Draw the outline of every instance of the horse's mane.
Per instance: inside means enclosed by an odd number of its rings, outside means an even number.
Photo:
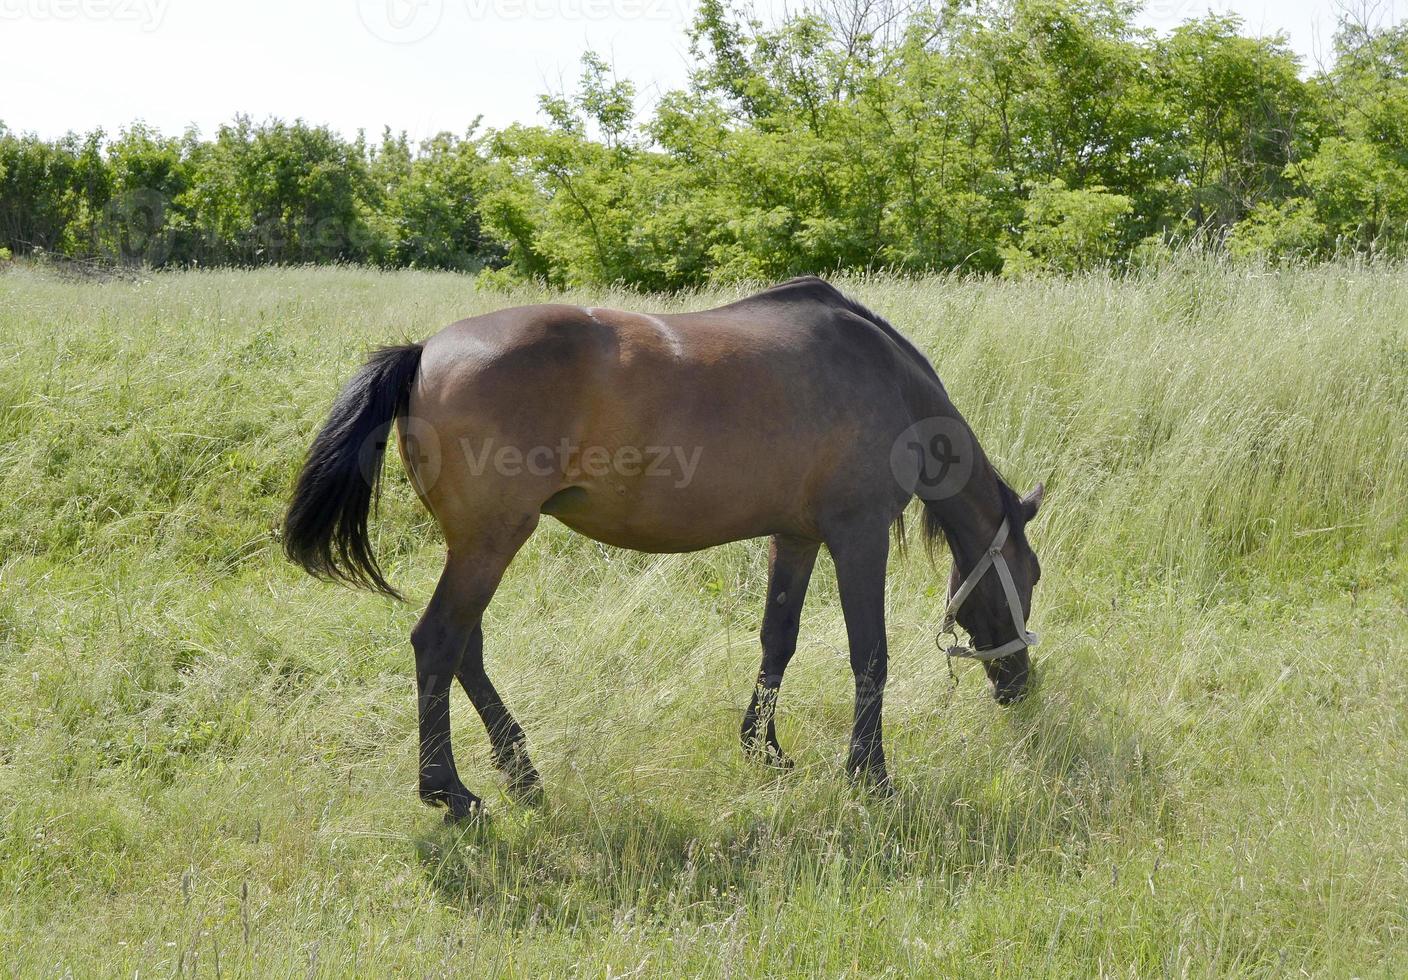
[[[994,467],[1002,511],[1009,526],[1009,538],[1021,549],[1029,549],[1030,545],[1025,534],[1026,520],[1019,495]],[[939,518],[939,509],[925,501],[922,530],[926,549],[932,557],[935,553],[937,544],[942,541],[953,551],[952,542],[948,540],[946,531]],[[896,526],[899,534],[903,535],[903,514]]]
[[[912,342],[886,320],[853,298],[848,296],[821,280],[817,280],[825,285],[847,310],[870,321],[883,331],[904,351],[911,356],[942,389],[942,382],[932,364]],[[1009,525],[1009,536],[1021,548],[1030,548],[1025,533],[1025,519],[1019,495],[994,465],[993,470],[998,486],[1003,514]],[[947,543],[945,532],[938,518],[938,508],[924,506],[923,532],[926,548],[932,556],[938,541],[943,540]],[[903,513],[896,526],[898,537],[903,540],[904,532]]]
[[[827,305],[843,309],[872,324],[889,338],[930,379],[943,391],[943,385],[931,361],[902,333],[885,319],[822,278],[805,275],[780,284],[748,299],[778,299],[789,298],[800,293]],[[1024,531],[1025,521],[1019,495],[994,467],[1003,513],[1009,524],[1009,535],[1020,547],[1029,547]],[[925,501],[922,531],[926,549],[932,557],[940,541],[952,547],[938,515],[938,509]],[[895,524],[897,543],[903,549],[905,538],[905,519],[902,511]]]

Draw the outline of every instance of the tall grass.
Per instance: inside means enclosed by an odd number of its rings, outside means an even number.
[[[1408,967],[1408,679],[1408,528],[1408,283],[1401,268],[1341,266],[1277,273],[1237,272],[1190,262],[1145,280],[1002,283],[939,279],[842,283],[925,348],[992,455],[1016,485],[1047,481],[1048,502],[1031,533],[1046,572],[1036,600],[1040,688],[1015,710],[996,707],[971,665],[953,686],[931,640],[945,580],[916,547],[892,560],[888,604],[893,666],[886,725],[899,798],[887,803],[854,793],[840,776],[852,690],[833,575],[819,567],[778,722],[799,769],[779,778],[742,760],[735,732],[752,683],[766,564],[757,541],[688,556],[649,557],[607,549],[546,522],[512,567],[486,620],[491,675],[526,727],[549,791],[543,810],[519,810],[502,794],[477,717],[456,697],[456,748],[463,776],[495,812],[487,828],[450,829],[414,801],[414,692],[407,633],[437,574],[443,548],[394,461],[376,532],[385,567],[414,600],[406,605],[313,582],[279,560],[274,532],[293,471],[334,393],[368,346],[426,334],[462,316],[545,296],[478,292],[468,277],[330,269],[170,274],[138,282],[73,284],[20,268],[0,276],[0,916],[0,961],[15,972],[93,974],[581,973],[586,975],[1099,974],[1401,975]],[[567,301],[672,309],[711,306],[739,290],[664,298],[574,293]]]

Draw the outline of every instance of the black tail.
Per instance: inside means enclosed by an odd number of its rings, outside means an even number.
[[[284,550],[289,559],[319,578],[337,580],[402,598],[385,579],[372,552],[368,532],[368,518],[373,500],[379,492],[380,475],[391,423],[406,408],[410,384],[418,371],[423,346],[413,344],[379,349],[341,391],[325,423],[310,448],[284,521]]]

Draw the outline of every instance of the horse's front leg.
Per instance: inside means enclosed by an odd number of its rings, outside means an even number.
[[[839,590],[848,636],[851,664],[855,681],[855,702],[854,725],[846,769],[848,774],[884,792],[891,791],[882,740],[882,713],[888,661],[884,611],[885,577],[889,546],[888,523],[847,527],[828,537],[827,544],[835,562]]]
[[[752,698],[742,722],[741,736],[745,752],[778,768],[790,768],[791,762],[782,751],[776,736],[775,715],[778,696],[784,673],[795,651],[804,600],[819,547],[817,542],[778,535],[770,540],[768,590],[761,631],[762,661]]]

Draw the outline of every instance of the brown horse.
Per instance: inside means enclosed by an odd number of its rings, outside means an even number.
[[[527,755],[525,736],[485,673],[481,619],[510,561],[545,513],[601,543],[648,552],[685,552],[750,537],[771,536],[768,596],[761,629],[762,664],[741,731],[745,749],[780,767],[789,764],[777,743],[773,717],[784,672],[794,652],[805,594],[820,544],[826,544],[835,564],[857,690],[847,772],[888,789],[881,729],[882,695],[887,673],[884,591],[890,532],[915,494],[923,499],[926,539],[945,538],[954,556],[948,626],[955,620],[971,634],[984,667],[1002,704],[1020,697],[1029,676],[1027,618],[1040,567],[1023,531],[1041,504],[1041,487],[1022,499],[999,477],[926,359],[896,329],[822,280],[805,277],[714,310],[662,316],[564,305],[523,306],[457,322],[423,343],[379,350],[341,392],[303,467],[285,523],[286,554],[309,572],[394,594],[371,553],[366,526],[390,425],[396,422],[403,464],[446,538],[448,559],[428,606],[411,634],[419,689],[420,795],[458,818],[479,811],[480,801],[458,778],[451,749],[448,697],[457,677],[486,725],[495,762],[517,796],[536,797],[541,781]]]

